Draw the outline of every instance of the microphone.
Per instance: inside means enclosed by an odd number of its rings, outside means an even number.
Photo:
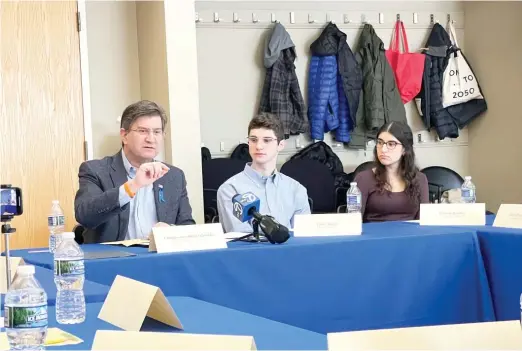
[[[288,228],[282,225],[275,220],[274,217],[260,214],[258,210],[260,206],[260,201],[251,191],[243,194],[236,194],[232,199],[234,216],[242,222],[245,222],[253,218],[258,223],[266,238],[273,244],[277,243],[280,244],[286,242],[290,237]]]
[[[233,207],[233,215],[237,218],[242,222],[247,222],[254,217],[254,213],[261,216],[257,211],[260,206],[260,200],[253,193],[249,192],[242,195],[237,193],[232,199]]]

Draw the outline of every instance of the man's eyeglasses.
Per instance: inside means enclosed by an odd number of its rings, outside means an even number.
[[[154,137],[162,137],[164,133],[163,129],[155,129],[139,128],[135,128],[137,129],[132,129],[130,130],[136,132],[140,135],[145,137],[151,134],[151,132]]]
[[[248,138],[247,136],[247,142],[250,144],[256,144],[259,142],[259,138],[253,136],[249,136]],[[268,137],[264,137],[266,138],[261,138],[264,144],[269,144],[273,142],[278,140],[276,138]]]
[[[391,150],[395,149],[397,145],[402,145],[402,144],[396,141],[389,141],[385,142],[384,140],[380,139],[378,139],[377,142],[377,146],[378,148],[382,148],[385,144],[387,147],[387,149]]]

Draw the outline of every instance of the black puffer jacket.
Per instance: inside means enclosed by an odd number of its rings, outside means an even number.
[[[249,153],[249,149],[248,144],[244,143],[241,143],[234,149],[229,158],[243,160],[246,162],[252,162],[252,159]]]
[[[344,171],[342,162],[329,145],[322,141],[319,141],[309,145],[292,156],[289,160],[296,159],[310,159],[318,161],[327,166],[331,171],[335,178],[335,187],[348,187],[351,180],[349,176]]]
[[[429,130],[434,127],[440,139],[448,138],[457,138],[459,135],[459,128],[463,128],[482,113],[487,110],[487,104],[485,99],[474,99],[462,104],[455,105],[444,108],[442,102],[443,75],[448,63],[448,58],[450,53],[451,41],[447,32],[440,24],[436,23],[433,28],[425,46],[428,50],[424,50],[426,57],[422,88],[417,98],[421,98],[421,108],[424,124]]]

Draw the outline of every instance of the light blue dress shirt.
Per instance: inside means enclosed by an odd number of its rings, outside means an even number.
[[[151,184],[138,190],[132,199],[126,192],[123,185],[119,187],[119,200],[120,208],[130,202],[129,224],[126,236],[126,240],[135,239],[148,238],[153,226],[158,223],[153,188],[153,184]],[[136,168],[132,166],[122,150],[121,155],[122,155],[123,163],[127,173],[127,179],[130,180],[134,178],[136,174]]]
[[[293,219],[296,214],[311,214],[306,188],[293,179],[283,174],[276,171],[271,176],[264,176],[252,168],[249,162],[245,167],[244,171],[230,178],[218,189],[217,196],[217,202],[220,222],[225,232],[241,232],[250,233],[253,229],[250,222],[243,223],[233,215],[232,197],[236,195],[251,192],[257,196],[260,200],[260,208],[258,212],[264,215],[271,215],[281,224],[290,229],[293,228]]]

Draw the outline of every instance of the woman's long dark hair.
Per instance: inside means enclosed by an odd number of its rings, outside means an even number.
[[[415,163],[415,153],[413,147],[413,134],[410,127],[407,124],[399,122],[390,122],[383,125],[379,130],[377,134],[377,139],[382,132],[387,132],[393,135],[402,145],[404,152],[399,162],[399,174],[405,182],[405,191],[413,201],[420,202],[420,188],[418,183],[415,179],[418,171],[418,169]],[[385,167],[379,160],[377,154],[377,143],[374,149],[374,161],[376,166],[375,175],[378,187],[381,192],[384,192],[387,185],[389,186]]]

